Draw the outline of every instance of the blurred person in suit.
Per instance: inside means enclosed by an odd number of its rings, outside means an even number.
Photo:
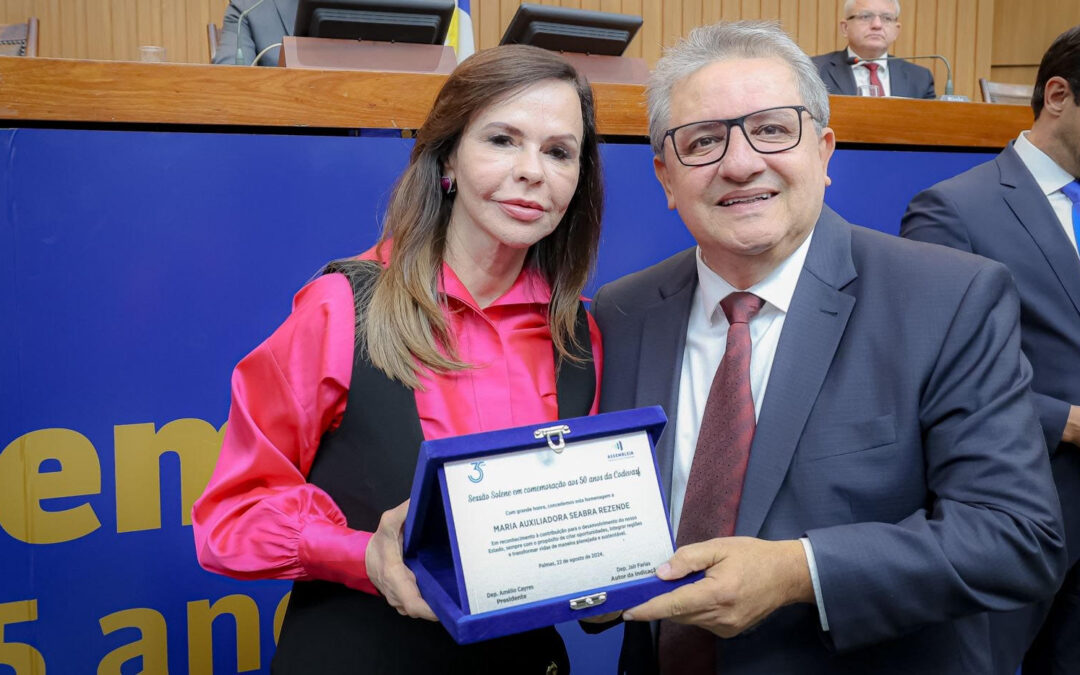
[[[283,37],[293,33],[298,4],[298,0],[230,0],[226,8],[218,45],[213,64],[250,65],[264,49],[282,42]],[[263,66],[278,66],[281,47],[275,47],[262,56],[257,65]],[[244,12],[242,24],[237,23]]]
[[[1061,675],[1080,673],[1080,370],[1080,255],[1077,248],[1080,218],[1080,29],[1078,25],[1059,36],[1048,49],[1039,66],[1032,100],[1035,122],[994,159],[923,191],[912,200],[902,222],[901,235],[910,239],[941,244],[1003,262],[1010,270],[1020,293],[1022,348],[1033,369],[1032,388],[1062,506],[1070,569],[1053,603],[1035,605],[1013,613],[993,617],[1000,633],[994,647],[1000,659],[1015,666],[1023,658],[1023,675],[1053,673]]]
[[[900,31],[900,0],[845,0],[839,30],[849,43],[845,49],[812,57],[830,94],[839,95],[858,95],[860,86],[876,84],[884,96],[934,99],[935,95],[933,75],[927,68],[901,60],[873,60],[886,58]]]

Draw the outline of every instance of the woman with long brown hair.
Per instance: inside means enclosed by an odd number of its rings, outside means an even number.
[[[295,580],[273,664],[274,673],[462,672],[567,673],[570,665],[560,637],[552,627],[467,646],[457,646],[436,619],[402,561],[401,536],[420,441],[540,422],[596,412],[600,365],[600,335],[581,303],[581,293],[596,259],[603,198],[592,97],[588,84],[558,55],[532,47],[508,46],[480,52],[463,63],[447,80],[417,135],[409,165],[394,188],[378,244],[357,258],[336,262],[298,293],[289,319],[235,368],[228,429],[215,473],[193,512],[197,554],[204,568],[242,579],[283,578]]]

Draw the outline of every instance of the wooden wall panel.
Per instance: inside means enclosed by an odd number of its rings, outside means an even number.
[[[644,25],[642,27],[631,42],[626,51],[627,55],[632,57],[641,58],[643,53],[643,42],[645,35]],[[617,11],[629,14],[643,15],[643,5],[642,0],[622,0]]]
[[[682,0],[681,17],[681,25],[679,35],[684,35],[694,28],[702,23],[703,11],[703,4],[701,0]]]
[[[798,29],[793,36],[808,53],[813,54],[818,53],[817,44],[817,28],[818,0],[799,0]]]
[[[86,8],[87,0],[69,0],[70,4],[67,6],[73,14],[74,21],[72,23],[69,34],[71,37],[73,46],[79,58],[91,58],[88,47],[87,6]]]
[[[915,54],[914,40],[916,32],[915,20],[919,15],[919,4],[918,0],[904,0],[902,4],[901,29],[898,37],[891,50],[895,54],[902,55],[906,54],[908,55]],[[840,36],[838,30],[838,41],[843,42]]]
[[[976,97],[978,76],[988,77],[997,69],[1026,74],[1053,37],[1070,24],[1080,23],[1080,3],[1038,0],[1016,3],[1003,0],[903,0],[902,32],[893,52],[899,54],[943,53],[953,59],[956,92]],[[40,18],[40,55],[56,57],[135,60],[140,45],[166,46],[168,62],[207,62],[206,23],[220,23],[228,0],[0,0],[0,22],[20,21],[31,15]],[[627,52],[654,64],[665,46],[670,45],[695,25],[720,19],[762,18],[778,20],[808,54],[824,53],[844,46],[837,27],[843,0],[538,0],[546,4],[640,14],[645,23]],[[478,49],[496,45],[520,0],[471,0]],[[934,71],[941,92],[946,77],[943,66],[925,61]]]
[[[1030,84],[1034,82],[1042,55],[1056,37],[1067,28],[1080,24],[1080,1],[1061,2],[1057,0],[1029,0],[1025,2],[1007,2],[999,0],[995,6],[992,22],[993,30],[989,74],[989,79],[1004,82]]]
[[[936,53],[936,30],[938,0],[918,0],[915,14],[902,14],[902,20],[901,35],[912,41],[904,44],[905,49],[910,49],[909,55],[924,55]],[[940,80],[940,76],[935,72],[935,81]],[[951,2],[949,0],[939,0],[943,3]],[[928,63],[922,63],[928,67],[933,67]]]
[[[643,24],[640,30],[642,38],[642,52],[640,57],[650,64],[654,63],[661,57],[664,44],[662,30],[662,4],[656,0],[642,0],[643,14]]]
[[[136,5],[138,32],[136,38],[137,46],[149,45],[160,46],[166,46],[166,59],[175,62],[181,62],[185,61],[179,53],[178,46],[166,44],[164,39],[163,22],[163,14],[161,4],[154,0],[136,0]],[[133,54],[127,58],[136,59],[138,54]]]
[[[671,45],[682,33],[681,21],[682,13],[682,0],[666,0],[661,3],[662,15],[662,36],[664,45]]]
[[[39,20],[39,54],[48,55],[41,50],[44,45],[60,45],[63,25],[61,9],[61,0],[50,0],[43,2],[38,2],[36,8],[28,8],[29,11],[37,11],[36,15]],[[10,16],[10,21],[20,21],[26,17],[26,13]],[[1,15],[0,20],[5,19]]]
[[[790,34],[797,38],[798,32],[799,0],[779,0],[778,17],[783,28]]]
[[[89,58],[96,60],[118,60],[114,53],[114,41],[111,9],[113,4],[107,0],[88,0],[84,5],[86,14],[85,21],[86,50]]]
[[[959,79],[966,74],[966,90],[974,91],[975,82],[970,79],[975,73],[977,37],[976,32],[970,27],[977,27],[977,0],[957,0],[957,8],[955,20],[955,29],[952,42],[953,54],[951,61],[954,72],[954,78]],[[958,87],[962,83],[957,81]]]
[[[816,15],[816,39],[814,48],[803,47],[808,53],[815,54],[830,51],[837,48],[841,45],[841,41],[838,37],[839,29],[838,24],[840,12],[836,8],[836,0],[819,0]]]
[[[975,62],[973,75],[975,82],[973,88],[972,101],[981,101],[981,94],[978,82],[979,77],[988,77],[992,75],[991,68],[992,61],[993,35],[994,7],[980,3],[977,9]]]
[[[994,26],[993,64],[1002,66],[1037,65],[1046,49],[1057,35],[1072,26],[1080,24],[1080,4],[1074,0],[1067,1],[1055,0],[1028,0],[1024,2],[1013,2],[999,1],[995,9]]]
[[[19,22],[32,15],[39,19],[39,56],[107,60],[137,60],[139,45],[166,46],[168,61],[205,63],[207,59],[206,26],[212,16],[217,23],[221,22],[227,0],[0,0],[0,23]]]
[[[934,47],[930,53],[944,55],[952,64],[955,60],[952,48],[954,44],[956,26],[955,21],[955,0],[942,0],[937,3],[937,19],[935,24]],[[935,61],[924,61],[923,65],[932,68],[939,93],[942,91],[942,86],[946,80],[946,71],[943,65]]]
[[[471,2],[474,37],[477,45],[488,44],[497,44],[501,36],[499,23],[497,19],[498,13],[498,0],[472,0]]]
[[[115,29],[113,33],[113,60],[133,59],[138,52],[139,45],[135,39],[138,34],[137,13],[137,0],[113,0]]]
[[[993,81],[1017,84],[1026,84],[1031,85],[1036,81],[1038,66],[1036,64],[1028,66],[1011,66],[1007,65],[1003,66],[995,65],[991,66],[989,79]]]

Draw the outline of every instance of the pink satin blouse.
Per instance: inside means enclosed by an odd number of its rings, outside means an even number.
[[[323,435],[341,422],[349,392],[354,353],[354,307],[351,286],[342,274],[329,274],[312,281],[296,294],[291,315],[271,336],[238,364],[232,376],[232,402],[223,445],[213,477],[192,510],[197,557],[203,568],[237,578],[323,579],[377,594],[366,573],[365,552],[372,533],[348,529],[343,513],[326,493],[306,480]],[[545,316],[551,290],[536,271],[525,269],[507,292],[481,310],[451,268],[444,263],[439,287],[447,301],[446,317],[457,342],[458,357],[476,367],[443,375],[425,371],[415,397],[424,438],[431,439],[549,421],[558,419],[553,347]],[[589,322],[598,385],[591,412],[597,412],[602,357],[599,332],[590,315]],[[374,248],[360,257],[374,259]]]

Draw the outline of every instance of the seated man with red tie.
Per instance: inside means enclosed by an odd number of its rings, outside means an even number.
[[[848,48],[813,57],[814,61],[830,95],[866,95],[934,99],[935,95],[933,75],[930,70],[903,60],[888,58],[888,51],[898,37],[900,30],[900,0],[845,0],[840,25],[840,33],[848,39]]]

